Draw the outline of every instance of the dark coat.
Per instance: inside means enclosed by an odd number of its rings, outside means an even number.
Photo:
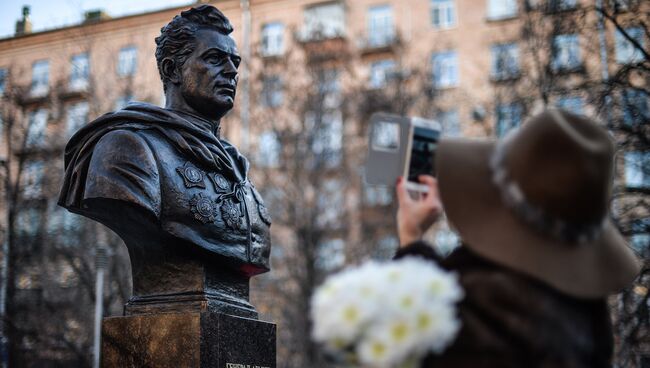
[[[528,276],[492,262],[478,255],[465,247],[460,247],[445,259],[438,258],[432,248],[424,243],[418,242],[399,250],[395,258],[413,255],[420,256],[436,262],[444,268],[458,273],[466,295],[459,305],[459,315],[462,322],[462,327],[453,345],[440,356],[428,356],[421,367],[488,368],[495,367],[504,368],[515,367],[538,368],[589,368],[610,367],[613,343],[610,317],[605,299],[589,300],[578,299],[564,294]]]

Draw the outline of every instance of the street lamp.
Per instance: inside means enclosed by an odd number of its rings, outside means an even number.
[[[96,285],[95,308],[94,333],[93,360],[93,368],[99,368],[100,364],[101,325],[103,313],[103,295],[104,273],[107,263],[107,248],[100,244],[96,249],[95,259],[96,269]]]

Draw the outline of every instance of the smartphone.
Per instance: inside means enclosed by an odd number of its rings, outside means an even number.
[[[408,165],[405,165],[405,171],[404,175],[407,179],[407,188],[412,190],[421,191],[427,191],[427,186],[419,183],[418,177],[421,175],[429,175],[436,176],[435,157],[437,146],[440,136],[440,130],[434,128],[436,122],[417,118],[412,118],[412,131],[407,160]]]
[[[375,113],[371,118],[368,155],[365,167],[365,180],[367,184],[374,185],[393,186],[400,175],[408,179],[407,184],[407,189],[423,192],[428,188],[418,182],[418,176],[423,174],[430,175],[435,175],[435,153],[440,135],[440,124],[435,121],[419,118],[410,118],[381,113]]]

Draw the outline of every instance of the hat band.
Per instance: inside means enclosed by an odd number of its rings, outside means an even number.
[[[529,202],[518,184],[511,178],[507,169],[504,164],[505,153],[508,139],[513,135],[509,135],[497,145],[490,159],[490,165],[493,183],[499,190],[503,203],[516,214],[516,216],[542,234],[563,242],[574,243],[587,243],[596,240],[601,234],[606,225],[607,215],[599,222],[590,224],[574,224],[550,215],[540,208]]]

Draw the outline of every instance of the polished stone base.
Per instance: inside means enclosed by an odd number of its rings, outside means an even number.
[[[103,322],[102,335],[102,367],[107,368],[145,367],[158,368],[276,368],[276,325],[271,323],[223,314],[203,312],[205,313],[171,313],[149,314],[105,318]]]

